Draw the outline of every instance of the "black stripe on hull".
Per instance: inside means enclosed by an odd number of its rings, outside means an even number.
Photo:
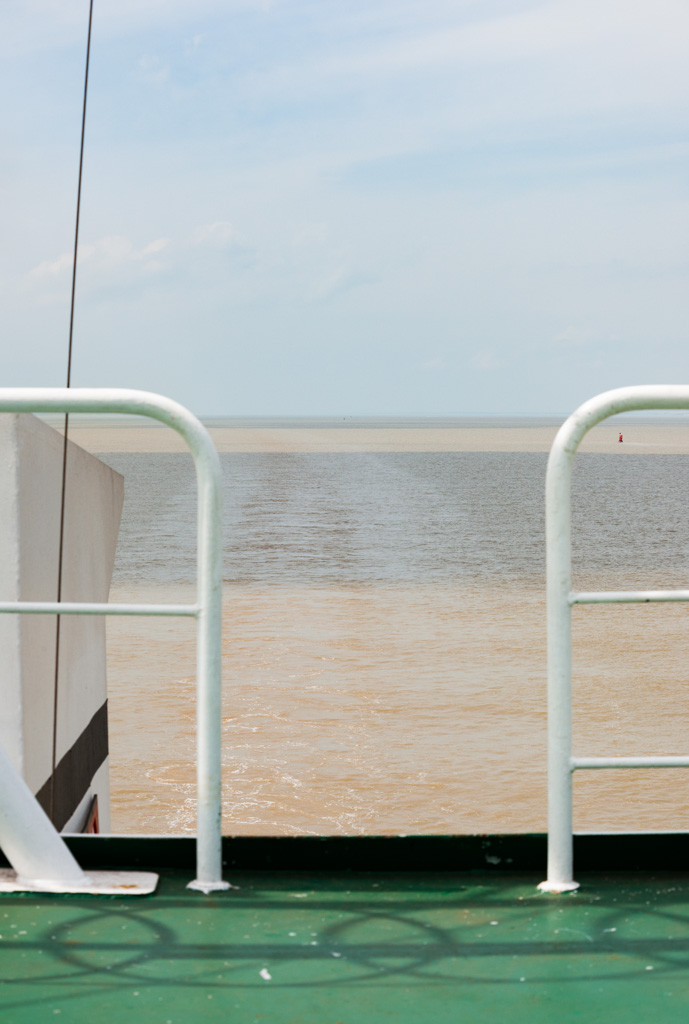
[[[94,715],[86,727],[69,750],[64,755],[56,767],[53,777],[49,778],[37,793],[36,798],[46,813],[50,814],[51,786],[51,779],[54,778],[54,825],[60,831],[69,820],[87,791],[96,772],[108,756],[108,719],[107,699]]]

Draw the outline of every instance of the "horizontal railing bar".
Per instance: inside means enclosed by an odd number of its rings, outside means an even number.
[[[82,615],[182,616],[197,617],[198,607],[194,605],[173,605],[109,603],[40,602],[0,602],[0,613]]]
[[[661,591],[618,591],[596,592],[572,592],[569,596],[569,605],[584,604],[629,603],[678,602],[689,601],[689,590],[663,590]]]
[[[571,757],[569,766],[572,771],[580,769],[636,768],[660,768],[689,767],[689,756],[659,756],[655,757]]]

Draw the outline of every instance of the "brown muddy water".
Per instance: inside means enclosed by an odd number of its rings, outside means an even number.
[[[385,452],[352,453],[226,453],[221,456],[225,483],[223,675],[223,829],[226,834],[430,833],[543,830],[545,826],[545,628],[543,540],[543,486],[547,456],[538,452]],[[194,827],[194,631],[189,621],[109,619],[108,626],[113,831],[190,833]],[[575,752],[581,754],[676,754],[688,752],[686,606],[579,608],[574,609]],[[574,486],[575,581],[585,587],[687,587],[689,457],[628,451],[580,455]],[[188,600],[194,575],[194,473],[187,456],[171,453],[120,453],[101,456],[125,475],[127,498],[113,589],[113,600]],[[580,773],[575,777],[575,821],[578,829],[689,828],[689,773],[677,770]]]

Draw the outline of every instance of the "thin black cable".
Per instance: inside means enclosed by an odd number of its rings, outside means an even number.
[[[83,165],[86,116],[93,5],[93,0],[90,0],[84,85],[80,151],[72,275],[68,354],[66,387],[71,388],[71,377],[77,262]],[[53,706],[52,763],[49,812],[51,820],[55,822],[55,778],[57,746],[58,692],[61,617],[58,613],[56,617],[56,638]],[[65,505],[69,415],[65,413],[61,490],[57,593],[57,603],[62,600],[63,559],[65,514]]]

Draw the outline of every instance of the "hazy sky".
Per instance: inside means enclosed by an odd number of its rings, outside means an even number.
[[[631,383],[689,382],[689,3],[678,0],[95,0],[72,384],[138,387],[170,394],[203,415],[432,415],[482,413],[564,414],[598,391]],[[3,384],[61,385],[64,380],[88,0],[5,0],[0,7],[1,122],[0,379]]]

